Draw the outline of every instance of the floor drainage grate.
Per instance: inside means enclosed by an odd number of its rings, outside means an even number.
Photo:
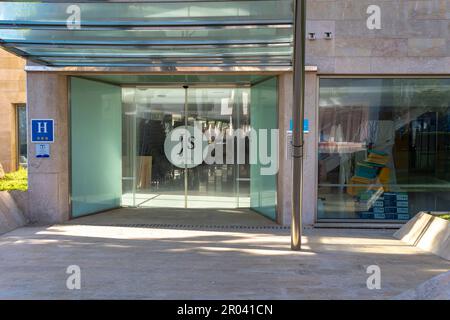
[[[285,226],[253,226],[231,225],[200,225],[178,224],[114,224],[110,226],[119,227],[141,228],[164,229],[175,229],[198,230],[259,230],[282,231],[289,231],[291,227]]]

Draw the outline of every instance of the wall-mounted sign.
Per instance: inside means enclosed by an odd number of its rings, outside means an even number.
[[[37,144],[35,145],[36,149],[36,158],[49,158],[50,156],[50,144],[46,144],[48,143],[44,144]]]
[[[309,133],[310,131],[309,123],[309,119],[304,119],[304,133]],[[290,123],[290,127],[289,131],[292,132],[293,130],[293,121],[291,118]]]
[[[31,122],[31,142],[34,143],[53,143],[54,141],[54,120],[52,119],[32,119]]]

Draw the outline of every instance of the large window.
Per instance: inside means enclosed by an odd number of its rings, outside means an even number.
[[[16,106],[17,124],[17,159],[18,166],[27,167],[27,126],[26,105],[24,104],[20,104]]]
[[[347,79],[329,78],[320,80],[319,124],[318,219],[406,220],[421,211],[441,211],[450,209],[450,79]]]

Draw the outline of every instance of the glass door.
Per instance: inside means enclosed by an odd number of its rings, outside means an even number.
[[[149,206],[160,207],[185,207],[185,170],[174,165],[165,157],[164,144],[166,137],[173,129],[185,125],[185,90],[181,88],[167,88],[124,88],[124,145],[126,145],[123,164],[123,171],[127,173],[123,178],[123,205],[141,207]]]
[[[249,191],[250,171],[248,161],[248,147],[244,149],[244,163],[240,163],[233,158],[227,157],[226,139],[238,133],[249,129],[250,110],[249,105],[250,89],[233,87],[211,88],[194,86],[192,87],[164,87],[124,88],[123,93],[124,110],[123,117],[123,194],[122,205],[140,207],[217,208],[227,208],[248,207],[250,202]],[[199,143],[202,151],[213,146],[220,146],[211,153],[216,159],[213,164],[202,158],[195,166],[182,166],[171,163],[166,154],[165,143],[175,128],[185,127],[190,128],[197,127],[202,141],[189,141],[189,146]],[[180,143],[175,153],[181,156],[185,151]]]
[[[249,203],[248,191],[248,169],[249,163],[245,161],[248,157],[248,148],[239,149],[238,140],[245,132],[249,121],[248,106],[249,89],[233,87],[227,88],[210,88],[194,87],[188,89],[188,99],[187,122],[188,126],[198,128],[202,132],[204,139],[201,148],[209,150],[201,164],[187,170],[188,174],[188,208],[227,208],[248,207]],[[239,152],[242,152],[242,161],[239,161]],[[246,104],[244,109],[244,100]],[[210,157],[209,161],[206,157]]]

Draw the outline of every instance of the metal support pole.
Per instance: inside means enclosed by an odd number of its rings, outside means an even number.
[[[306,0],[295,0],[294,48],[293,90],[293,131],[292,135],[293,153],[293,195],[292,204],[291,243],[291,249],[297,251],[301,250],[302,220],[302,208],[303,162],[303,155],[304,135],[303,131],[304,115],[304,100],[305,78],[305,65],[306,11]]]

